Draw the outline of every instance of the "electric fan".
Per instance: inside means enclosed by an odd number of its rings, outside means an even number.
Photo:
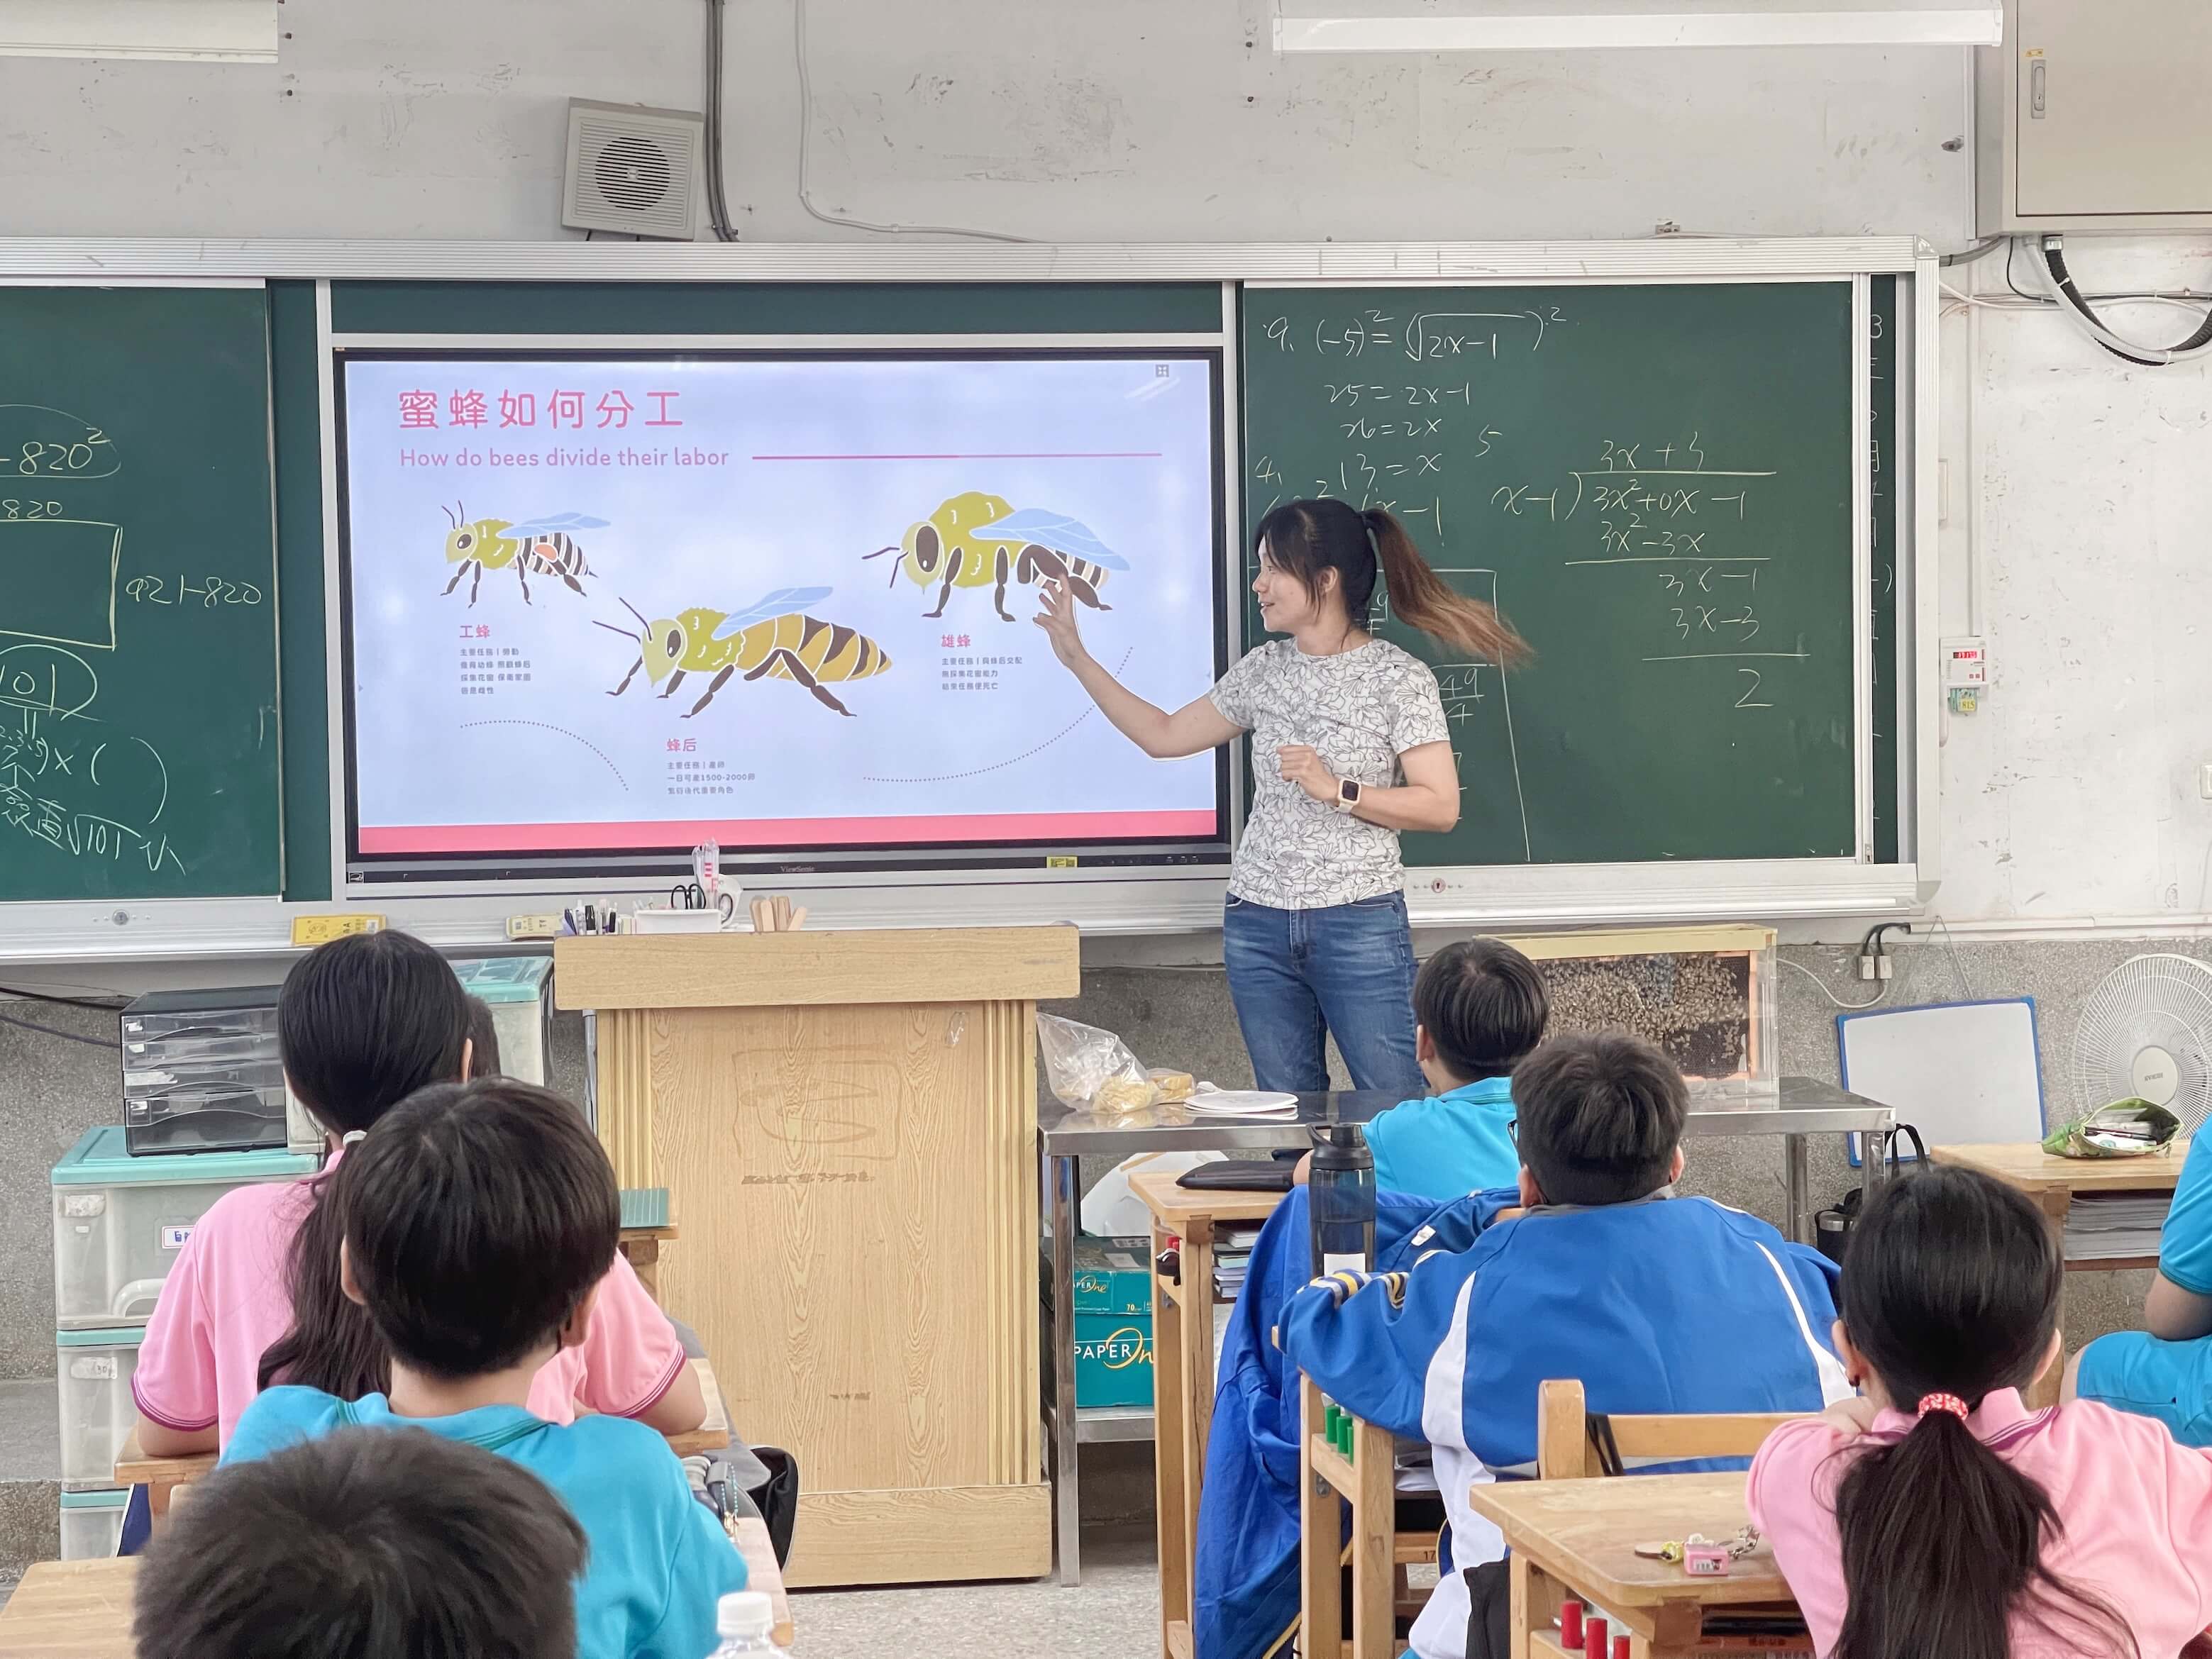
[[[2185,1133],[2194,1133],[2212,1104],[2212,967],[2186,956],[2160,952],[2136,957],[2112,971],[2095,988],[2084,1006],[2073,1040],[2072,1070],[2077,1109],[2085,1114],[2127,1097],[2140,1097],[2166,1108],[2182,1120]]]

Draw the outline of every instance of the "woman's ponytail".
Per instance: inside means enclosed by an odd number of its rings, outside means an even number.
[[[1844,1333],[1895,1403],[1921,1407],[1917,1424],[1899,1440],[1852,1448],[1835,1498],[1848,1605],[1832,1659],[2009,1659],[2014,1620],[2037,1625],[2085,1659],[2137,1659],[2130,1626],[2107,1599],[2050,1571],[2045,1556],[2063,1529],[2047,1492],[1979,1441],[1966,1418],[1989,1394],[2031,1383],[2051,1352],[2063,1269],[2054,1238],[2041,1212],[2021,1193],[1976,1171],[1936,1165],[1910,1180],[1890,1183],[1866,1209],[1845,1254],[1840,1297]]]
[[[1397,619],[1449,647],[1506,667],[1530,661],[1534,653],[1490,605],[1456,592],[1428,564],[1401,522],[1383,507],[1359,508],[1336,498],[1315,498],[1280,503],[1264,515],[1254,536],[1254,550],[1314,594],[1326,592],[1325,574],[1334,571],[1351,626],[1367,627],[1378,574],[1385,579],[1390,609]]]
[[[1456,649],[1474,653],[1503,667],[1519,665],[1533,658],[1533,651],[1489,604],[1456,592],[1431,567],[1401,521],[1386,508],[1373,506],[1361,514],[1385,580],[1394,614],[1400,621]]]

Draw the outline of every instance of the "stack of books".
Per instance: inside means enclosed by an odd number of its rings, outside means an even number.
[[[1225,1300],[1234,1300],[1243,1288],[1252,1249],[1259,1237],[1261,1227],[1256,1224],[1225,1227],[1217,1236],[1214,1260],[1214,1287],[1217,1296]]]
[[[2065,1221],[2063,1237],[2063,1256],[2070,1261],[2106,1261],[2136,1257],[2154,1258],[2158,1253],[2160,1230],[2172,1200],[2168,1193],[2124,1193],[2077,1194],[2073,1200]]]

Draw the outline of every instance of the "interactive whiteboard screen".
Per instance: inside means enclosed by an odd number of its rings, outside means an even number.
[[[1219,358],[1185,350],[1002,355],[530,356],[345,353],[341,385],[351,853],[355,866],[501,866],[683,852],[710,838],[734,854],[964,849],[958,859],[1036,862],[1042,849],[1109,847],[1175,857],[1225,844],[1225,764],[1218,755],[1153,762],[1108,725],[1032,623],[1042,581],[1067,580],[1092,654],[1140,696],[1171,709],[1202,693],[1221,667]]]

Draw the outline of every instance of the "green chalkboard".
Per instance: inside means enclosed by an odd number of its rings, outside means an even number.
[[[276,605],[271,483],[269,311],[265,290],[254,287],[0,289],[0,901],[274,894],[281,885]]]
[[[1478,865],[1856,856],[1852,527],[1855,434],[1851,286],[1837,282],[1475,288],[1246,289],[1243,319],[1246,540],[1275,501],[1323,495],[1392,506],[1453,585],[1495,603],[1538,652],[1535,663],[1502,678],[1492,664],[1460,660],[1381,613],[1380,630],[1436,665],[1460,759],[1463,812],[1451,835],[1407,837],[1409,864]]]

